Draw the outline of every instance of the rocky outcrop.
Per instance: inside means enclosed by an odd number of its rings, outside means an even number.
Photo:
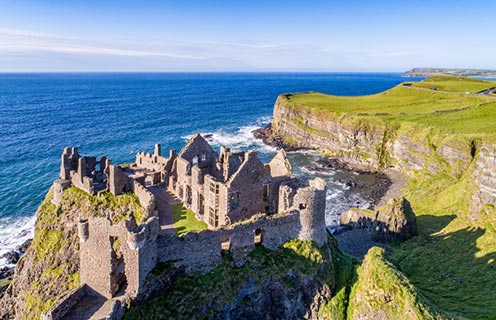
[[[416,217],[410,204],[405,198],[400,197],[392,199],[375,211],[356,209],[350,209],[342,214],[340,220],[341,225],[347,226],[353,228],[361,228],[368,229],[372,234],[374,240],[380,242],[403,241],[417,235]]]
[[[303,276],[297,272],[288,271],[284,277],[285,281],[291,283],[291,286],[270,278],[262,282],[254,278],[248,278],[237,292],[235,297],[231,304],[225,305],[224,309],[216,317],[216,319],[319,319],[318,312],[321,305],[331,299],[331,292],[328,286],[322,286],[313,276]]]
[[[474,176],[475,189],[473,194],[471,207],[473,212],[478,212],[486,207],[490,207],[490,209],[494,209],[496,206],[496,145],[489,145],[487,146],[482,146],[476,161]]]
[[[49,191],[44,201],[38,209],[34,238],[28,248],[20,248],[20,251],[25,250],[15,267],[13,278],[0,301],[0,319],[39,319],[42,312],[46,312],[56,305],[58,299],[79,286],[79,244],[77,222],[81,218],[91,216],[113,217],[117,219],[124,219],[137,210],[139,205],[133,197],[126,195],[120,196],[119,200],[111,197],[94,197],[74,188],[69,188],[64,191],[60,204],[56,205],[52,204],[53,190]]]

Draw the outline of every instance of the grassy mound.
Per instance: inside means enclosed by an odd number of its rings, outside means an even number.
[[[366,255],[362,264],[358,271],[358,278],[351,292],[348,310],[348,319],[444,319],[445,317],[428,302],[422,295],[417,292],[415,288],[406,277],[393,266],[384,256],[384,249],[377,247],[373,247]]]

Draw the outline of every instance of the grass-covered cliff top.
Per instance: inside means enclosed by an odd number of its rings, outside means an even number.
[[[414,87],[431,89],[442,91],[454,92],[471,93],[477,93],[490,88],[496,87],[496,81],[488,81],[471,78],[455,76],[451,76],[437,75],[424,80],[419,82],[408,82]]]
[[[434,127],[454,133],[470,134],[475,133],[496,134],[496,126],[492,125],[496,119],[496,96],[480,95],[465,92],[477,92],[496,86],[496,82],[478,80],[467,78],[444,76],[437,76],[415,83],[404,83],[384,92],[367,96],[336,96],[319,93],[288,94],[279,97],[286,106],[297,109],[305,109],[335,118],[352,115],[369,119],[373,118],[380,121],[393,122],[407,122]],[[434,91],[430,88],[439,88]]]

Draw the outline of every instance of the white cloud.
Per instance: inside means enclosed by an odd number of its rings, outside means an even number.
[[[152,56],[179,59],[203,59],[204,57],[196,55],[184,54],[174,52],[141,50],[130,48],[125,48],[116,44],[110,47],[98,45],[98,41],[83,39],[48,33],[4,28],[0,28],[0,52],[17,52],[21,53],[36,52],[52,52],[68,54],[108,55],[138,57],[147,57]]]
[[[93,39],[50,33],[7,28],[0,28],[0,56],[9,57],[9,62],[0,63],[0,71],[31,70],[87,70],[138,71],[142,70],[151,71],[273,71],[339,71],[370,70],[376,67],[370,62],[381,63],[396,68],[391,62],[413,54],[406,51],[367,50],[366,48],[347,48],[326,42],[316,43],[303,39],[290,43],[255,41],[241,41],[234,39],[223,41],[189,41],[169,39],[152,39],[144,37],[137,39],[103,38]],[[14,59],[24,60],[26,63],[12,63]]]

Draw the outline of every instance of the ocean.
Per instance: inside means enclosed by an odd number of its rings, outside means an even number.
[[[138,151],[152,152],[155,143],[161,143],[163,152],[173,148],[179,151],[189,136],[196,132],[209,135],[210,142],[217,148],[221,145],[245,149],[257,149],[262,160],[267,161],[274,153],[274,149],[253,138],[251,131],[270,122],[274,102],[280,93],[315,91],[338,95],[361,95],[377,93],[390,88],[405,80],[400,74],[384,73],[86,73],[40,74],[0,74],[0,257],[32,236],[36,210],[58,173],[61,152],[65,146],[77,146],[82,155],[107,156],[114,164],[131,162]],[[341,210],[339,194],[347,187],[335,178],[333,172],[319,173],[329,181],[328,207],[332,210]],[[315,152],[301,151],[288,154],[297,174],[316,174],[307,168],[318,156]],[[356,195],[357,206],[367,206],[366,200]],[[6,262],[0,258],[0,269]],[[328,224],[336,223],[328,220]]]

